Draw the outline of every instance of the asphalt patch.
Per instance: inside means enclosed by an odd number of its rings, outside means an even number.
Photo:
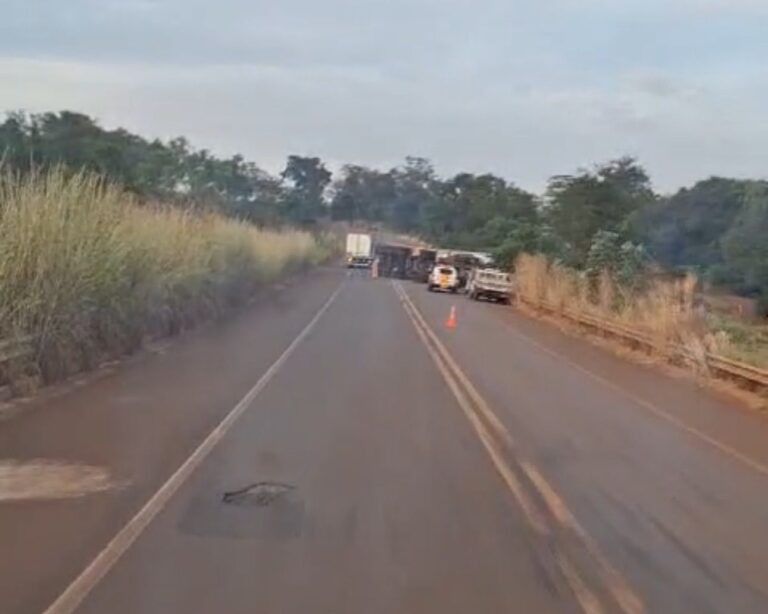
[[[289,484],[269,481],[260,481],[236,490],[207,494],[201,493],[189,500],[176,527],[181,533],[200,537],[248,540],[283,541],[299,538],[305,532],[305,506],[297,488]]]
[[[292,491],[295,487],[291,485],[277,482],[261,481],[250,485],[238,490],[225,492],[222,497],[222,502],[230,504],[261,507],[270,505],[279,498]]]

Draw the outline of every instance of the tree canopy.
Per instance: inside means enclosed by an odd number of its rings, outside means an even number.
[[[551,179],[547,191],[547,203],[546,216],[555,232],[563,241],[562,254],[569,263],[579,267],[585,265],[593,241],[599,231],[615,232],[624,235],[628,233],[628,222],[632,216],[654,202],[655,198],[647,173],[634,159],[625,157],[598,167],[592,171],[584,171],[576,175],[566,175],[556,176]]]
[[[492,251],[500,262],[510,265],[519,252],[543,252],[570,265],[590,270],[609,268],[625,276],[652,259],[666,267],[695,270],[713,282],[768,301],[768,182],[711,177],[667,196],[655,194],[648,173],[638,161],[626,156],[576,173],[552,176],[543,195],[536,195],[495,174],[462,172],[441,178],[427,158],[407,157],[401,165],[385,170],[347,163],[334,175],[317,156],[289,155],[281,173],[274,176],[241,156],[219,157],[207,150],[194,148],[186,139],[149,140],[122,129],[106,130],[87,115],[67,111],[41,114],[9,113],[0,125],[0,166],[21,173],[51,165],[96,171],[146,200],[160,200],[182,206],[209,208],[263,225],[288,224],[309,227],[328,221],[374,224],[421,236],[441,246]]]

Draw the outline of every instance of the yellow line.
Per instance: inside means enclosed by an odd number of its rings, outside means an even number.
[[[294,351],[314,327],[333,302],[343,286],[343,282],[306,326],[239,402],[230,411],[174,473],[145,504],[141,509],[112,539],[96,557],[44,612],[44,614],[72,614],[138,538],[200,464],[206,459],[213,449],[266,386]]]
[[[587,586],[567,559],[561,556],[556,555],[557,564],[579,603],[583,611],[587,614],[602,614],[603,610],[597,598],[594,594]]]
[[[613,568],[568,508],[564,501],[544,477],[531,463],[522,461],[521,465],[524,471],[541,496],[556,521],[562,526],[569,528],[579,537],[589,553],[599,566],[603,581],[622,609],[627,614],[642,614],[645,610],[642,602],[619,572]],[[441,371],[450,385],[453,377],[459,380],[500,439],[509,445],[513,445],[512,436],[504,426],[490,407],[450,355],[447,349],[431,329],[410,298],[399,284],[393,284],[418,332],[436,362],[440,359],[450,366],[450,373],[446,374],[441,366]],[[467,408],[462,405],[463,410],[472,414],[468,416],[473,424],[478,423],[485,433],[489,435],[482,424],[474,414],[471,407]],[[433,343],[436,350],[425,341],[425,334]],[[585,602],[588,606],[592,602],[587,598]],[[579,587],[572,584],[575,593]],[[483,440],[487,450],[490,445]],[[565,576],[567,570],[562,570]]]
[[[526,461],[521,461],[521,466],[526,474],[542,496],[553,515],[561,525],[573,528],[577,526],[575,518],[562,499],[556,492],[552,486],[547,482],[537,468]]]
[[[541,495],[551,512],[561,524],[568,527],[576,533],[601,569],[603,579],[611,593],[624,611],[628,614],[641,614],[644,610],[644,606],[623,577],[607,560],[589,535],[578,522],[561,497],[539,471],[536,467],[528,462],[522,461],[521,465],[524,471]]]
[[[465,416],[473,427],[489,455],[496,469],[522,508],[529,523],[539,534],[546,535],[550,533],[549,529],[531,500],[525,493],[522,485],[504,460],[493,442],[492,437],[478,417],[457,383],[452,372],[446,366],[443,356],[433,348],[428,339],[429,329],[418,321],[420,315],[400,286],[394,285],[406,313],[411,320],[417,333],[455,397]],[[585,614],[602,614],[603,610],[596,597],[589,589],[578,573],[561,553],[555,552],[557,563],[565,579]]]
[[[509,326],[509,331],[515,336],[551,356],[560,360],[609,389],[618,393],[646,410],[716,449],[723,454],[749,467],[759,473],[768,476],[768,466],[749,457],[728,445],[721,442],[700,430],[687,424],[680,419],[654,404],[627,391],[611,381],[579,364],[566,356],[546,346]]]
[[[489,455],[496,469],[523,510],[527,519],[532,527],[539,533],[545,535],[549,533],[548,527],[533,503],[526,494],[522,485],[505,463],[500,453],[493,442],[490,434],[475,414],[470,404],[438,353],[431,346],[424,332],[416,320],[409,306],[403,301],[404,309],[414,325],[416,331],[449,387],[463,412],[473,427]]]
[[[396,290],[412,309],[416,318],[439,352],[441,356],[452,370],[453,374],[463,386],[477,407],[499,436],[510,448],[514,447],[514,440],[484,399],[454,360],[443,343],[431,329],[421,314],[401,286],[397,285]]]

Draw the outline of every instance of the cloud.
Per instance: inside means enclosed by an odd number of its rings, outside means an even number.
[[[7,0],[0,32],[0,109],[52,110],[69,108],[92,113],[108,126],[122,125],[151,137],[189,136],[194,143],[227,155],[238,151],[275,170],[289,153],[310,152],[330,160],[387,166],[410,154],[430,156],[442,172],[494,171],[538,190],[550,175],[626,153],[639,155],[665,190],[708,174],[761,174],[765,167],[763,110],[768,102],[768,82],[762,62],[768,52],[763,4],[746,0],[634,0],[620,3],[594,0],[543,0],[537,3],[503,0],[390,0],[275,3],[257,0],[74,0],[69,2]]]

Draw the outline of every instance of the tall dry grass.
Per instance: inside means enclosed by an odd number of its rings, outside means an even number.
[[[658,351],[665,354],[672,345],[683,345],[698,364],[705,365],[706,351],[722,351],[728,342],[725,336],[711,329],[704,315],[695,303],[696,278],[692,275],[676,280],[650,280],[639,289],[623,288],[605,271],[596,279],[590,279],[584,273],[555,263],[540,255],[523,254],[516,260],[515,275],[519,300],[534,306],[547,305],[558,311],[569,310],[621,323],[651,336]]]
[[[248,298],[256,287],[301,264],[317,262],[323,254],[310,234],[294,231],[278,232],[257,229],[251,225],[214,215],[198,215],[177,209],[141,205],[119,188],[89,174],[69,174],[59,170],[19,178],[8,173],[0,177],[0,339],[33,335],[36,356],[16,369],[28,374],[32,371],[49,379],[88,367],[104,356],[134,349],[145,336],[172,333]]]

